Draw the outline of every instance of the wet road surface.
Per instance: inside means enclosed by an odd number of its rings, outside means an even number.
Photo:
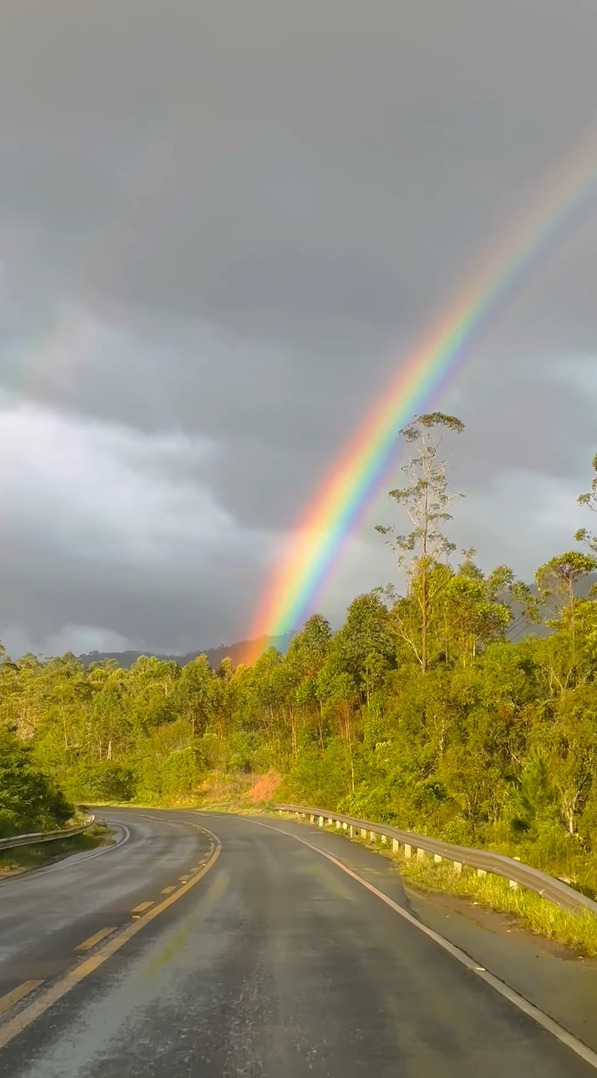
[[[5,994],[18,983],[44,981],[18,1002],[0,1017],[0,1074],[37,1078],[188,1078],[298,1078],[304,1076],[400,1078],[514,1078],[587,1078],[597,1071],[354,878],[314,849],[318,836],[299,825],[208,815],[115,810],[101,814],[131,838],[95,860],[80,859],[0,885],[0,979]],[[81,953],[73,949],[90,928],[115,930]],[[396,904],[408,905],[396,872],[389,891]],[[35,962],[45,942],[55,956],[44,969]],[[346,864],[351,863],[351,843],[336,839]],[[380,876],[389,870],[378,857]]]

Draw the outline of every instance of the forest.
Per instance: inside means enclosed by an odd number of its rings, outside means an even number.
[[[3,655],[0,667],[0,832],[64,818],[71,802],[208,803],[215,788],[248,791],[268,775],[269,798],[318,805],[467,844],[493,846],[545,866],[568,864],[571,856],[581,856],[597,888],[597,605],[590,585],[597,567],[597,537],[587,528],[570,535],[571,548],[537,568],[533,585],[519,581],[507,564],[483,573],[472,548],[457,552],[449,534],[459,495],[450,490],[448,450],[452,439],[466,437],[459,419],[434,412],[418,418],[401,432],[404,486],[390,491],[389,505],[403,531],[383,524],[377,528],[393,559],[395,582],[354,598],[337,632],[320,614],[312,615],[283,654],[270,647],[251,668],[224,658],[215,671],[203,655],[184,666],[144,655],[124,670],[112,658],[85,666],[71,654],[41,662],[31,654],[14,661]],[[578,498],[589,514],[597,509],[597,455],[589,490]]]

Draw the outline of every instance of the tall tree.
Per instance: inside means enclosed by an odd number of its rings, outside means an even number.
[[[583,493],[578,497],[577,501],[580,506],[589,507],[593,512],[597,512],[597,454],[595,454],[592,464],[594,474],[589,491]],[[597,535],[590,533],[585,527],[577,531],[574,538],[579,542],[586,543],[590,551],[593,555],[597,556]]]
[[[335,636],[333,642],[333,651],[340,669],[351,674],[359,686],[362,698],[367,705],[372,693],[381,683],[385,674],[395,663],[395,643],[391,633],[389,613],[379,594],[372,592],[358,596],[349,606],[345,623]]]
[[[578,582],[597,569],[597,559],[593,556],[576,551],[568,551],[551,559],[537,570],[535,576],[541,602],[550,607],[559,615],[565,610],[569,611],[573,617],[576,594],[575,589]]]
[[[197,734],[203,734],[209,724],[215,705],[217,686],[217,678],[209,664],[206,655],[202,654],[183,667],[182,672],[175,689],[175,700],[177,709],[191,726],[193,737]]]
[[[388,494],[406,513],[413,526],[408,534],[397,533],[393,527],[378,525],[376,530],[385,536],[396,557],[398,567],[406,573],[408,584],[408,597],[418,611],[419,630],[413,634],[410,618],[404,616],[406,612],[399,608],[397,612],[399,630],[412,648],[423,673],[427,671],[429,660],[429,640],[434,600],[447,583],[445,574],[434,573],[434,569],[456,548],[447,536],[445,526],[451,518],[450,507],[458,495],[449,492],[447,481],[447,462],[437,457],[445,432],[462,433],[465,425],[457,417],[439,412],[419,416],[400,432],[410,449],[410,457],[402,469],[410,481],[408,487],[392,489]]]

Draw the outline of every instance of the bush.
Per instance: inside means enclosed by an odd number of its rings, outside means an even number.
[[[51,780],[33,766],[30,748],[20,742],[11,730],[2,727],[0,731],[0,834],[7,835],[54,829],[63,826],[73,814],[73,806],[69,803],[61,790],[53,784]]]
[[[108,762],[99,762],[93,765],[89,764],[69,774],[68,788],[75,797],[93,801],[130,801],[135,795],[135,782],[133,772],[128,768]]]
[[[340,739],[329,740],[323,755],[315,745],[305,746],[296,759],[292,770],[285,780],[279,794],[280,800],[298,801],[303,803],[332,809],[337,807],[351,792],[351,778],[350,755],[346,743]]]

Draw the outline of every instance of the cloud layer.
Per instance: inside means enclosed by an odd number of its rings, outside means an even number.
[[[595,124],[597,9],[582,0],[506,0],[498,6],[455,0],[444,8],[431,0],[329,0],[291,5],[274,0],[158,4],[151,0],[8,0],[0,46],[0,563],[3,597],[0,634],[12,647],[48,650],[131,641],[140,647],[188,650],[242,637],[280,545],[366,410],[513,215],[532,199]],[[482,562],[509,561],[524,575],[569,539],[578,523],[574,498],[587,484],[595,443],[597,206],[571,229],[475,347],[459,380],[433,405],[457,410],[468,426],[453,453],[454,483],[467,494],[453,526],[458,543],[478,546]],[[354,593],[392,576],[390,557],[371,529],[390,509],[382,498],[352,541],[323,600],[324,612],[337,620]]]

